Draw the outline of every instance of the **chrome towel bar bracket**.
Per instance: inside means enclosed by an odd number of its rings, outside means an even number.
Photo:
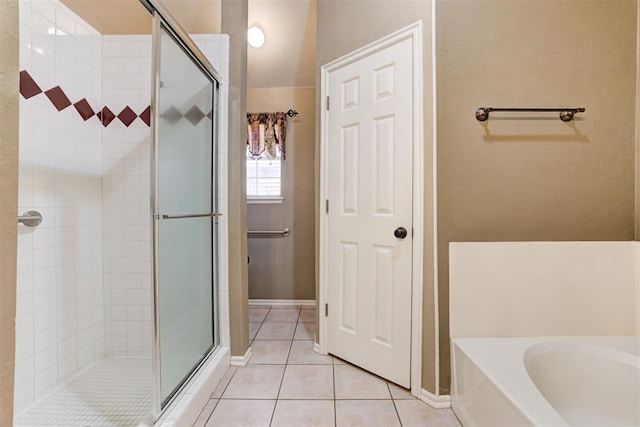
[[[42,215],[37,211],[27,211],[22,215],[18,217],[18,223],[22,223],[24,225],[28,227],[35,227],[41,224],[42,220]]]
[[[578,113],[585,112],[586,108],[582,107],[572,108],[504,108],[484,107],[480,107],[475,111],[475,116],[478,121],[485,121],[489,119],[489,114],[492,112],[559,112],[559,117],[564,123],[573,120],[575,114]]]

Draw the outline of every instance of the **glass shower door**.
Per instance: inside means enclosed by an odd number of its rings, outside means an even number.
[[[156,16],[155,67],[157,71],[154,107],[154,168],[154,248],[155,254],[154,269],[156,314],[156,359],[156,404],[161,410],[217,344],[215,287],[216,279],[216,244],[217,210],[215,157],[214,110],[218,84],[206,74],[187,51]]]

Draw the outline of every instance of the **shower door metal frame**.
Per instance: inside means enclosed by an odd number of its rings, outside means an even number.
[[[160,0],[140,0],[153,16],[152,40],[152,68],[151,129],[152,133],[151,144],[151,224],[152,232],[153,319],[153,422],[157,421],[198,371],[220,347],[219,306],[219,251],[217,226],[219,214],[212,215],[212,221],[216,221],[212,230],[212,306],[213,345],[200,361],[183,380],[173,393],[163,404],[161,391],[160,338],[158,263],[158,227],[157,223],[158,179],[158,129],[160,82],[160,70],[161,52],[160,37],[163,29],[167,32],[211,82],[214,87],[212,103],[213,110],[212,125],[212,209],[218,209],[218,164],[219,152],[218,148],[219,114],[219,94],[221,77],[205,56]]]

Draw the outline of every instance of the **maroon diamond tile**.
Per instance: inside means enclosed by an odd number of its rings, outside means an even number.
[[[212,120],[213,115],[213,111],[211,111],[205,116],[210,120]]]
[[[59,85],[55,87],[50,89],[45,92],[45,94],[56,108],[59,112],[71,105],[71,102]]]
[[[127,127],[129,127],[132,122],[137,118],[137,114],[128,106],[126,106],[117,116],[120,121]]]
[[[148,126],[150,126],[150,106],[148,106],[139,116],[140,119]]]
[[[84,121],[88,121],[87,120],[95,115],[95,113],[86,99],[87,98],[84,98],[74,104],[74,106]]]
[[[96,114],[97,116],[100,120],[104,127],[107,127],[116,117],[112,111],[107,107],[105,105],[101,111]]]
[[[205,117],[205,115],[197,106],[193,106],[184,116],[188,120],[195,126]]]
[[[20,73],[20,92],[25,99],[28,99],[38,94],[42,93],[42,90],[37,84],[26,70],[22,70]]]
[[[179,119],[183,117],[183,114],[173,106],[171,106],[163,113],[159,116],[166,120],[171,124],[175,124]]]

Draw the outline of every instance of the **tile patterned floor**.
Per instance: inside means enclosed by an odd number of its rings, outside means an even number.
[[[17,417],[15,427],[40,426],[136,426],[141,422],[148,422],[151,415],[151,359],[105,359],[97,362],[87,370]]]
[[[317,354],[312,350],[316,329],[316,319],[315,308],[277,308],[252,306],[249,310],[251,344],[253,355],[247,366],[242,368],[230,368],[195,423],[194,427],[252,426],[293,427],[320,426],[380,426],[461,427],[451,409],[434,409],[411,396],[408,391],[334,357]]]

